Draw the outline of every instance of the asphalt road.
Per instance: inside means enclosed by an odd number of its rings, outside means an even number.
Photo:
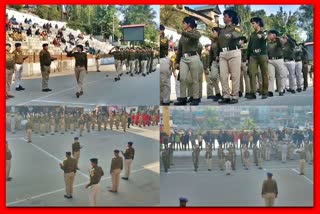
[[[75,94],[76,92],[75,88],[76,84],[74,73],[68,73],[68,75],[53,75],[49,80],[49,87],[54,91],[50,92],[41,92],[41,78],[39,77],[23,79],[22,86],[27,89],[23,91],[15,91],[15,86],[13,82],[12,86],[12,94],[16,97],[7,100],[6,105],[56,105],[63,104],[71,106],[84,105],[124,105],[128,106],[131,105],[135,106],[148,105],[159,105],[159,65],[156,71],[144,77],[140,75],[136,75],[132,77],[127,75],[123,75],[120,81],[115,82],[116,73],[114,72],[113,67],[109,66],[109,72],[104,72],[105,69],[101,69],[103,72],[90,71],[85,77],[84,84],[84,94],[78,99]],[[109,77],[105,77],[108,73]]]
[[[6,200],[7,206],[89,206],[88,191],[85,186],[89,181],[90,158],[95,157],[99,159],[99,164],[103,169],[106,174],[102,177],[101,184],[102,190],[97,201],[99,206],[159,206],[159,158],[158,154],[159,148],[159,127],[153,127],[143,128],[135,127],[130,129],[125,133],[122,131],[94,131],[90,133],[86,133],[79,140],[83,146],[80,157],[79,164],[80,171],[77,171],[75,179],[73,199],[67,199],[62,196],[65,195],[63,173],[59,166],[59,162],[65,159],[65,152],[70,151],[74,135],[68,134],[57,134],[53,136],[49,135],[42,137],[38,135],[34,135],[32,144],[26,143],[24,131],[19,131],[13,135],[7,131],[7,139],[13,155],[12,164],[11,176],[13,180],[6,183]],[[136,154],[132,166],[132,173],[128,182],[121,179],[119,191],[116,195],[107,191],[111,186],[111,178],[109,172],[114,149],[125,150],[128,141],[132,141],[136,150]]]
[[[204,158],[204,150],[201,153],[198,172],[193,172],[193,165],[191,157],[191,151],[181,151],[174,153],[174,165],[169,169],[169,173],[165,173],[161,168],[160,179],[160,206],[179,206],[178,197],[187,197],[189,200],[187,206],[201,206],[224,207],[249,207],[264,206],[264,200],[261,196],[261,191],[263,180],[266,180],[266,172],[272,172],[278,184],[279,195],[275,202],[275,206],[288,206],[292,207],[307,206],[313,206],[313,165],[306,164],[305,175],[299,175],[299,168],[298,155],[295,156],[295,160],[289,160],[285,163],[275,160],[264,162],[262,171],[251,162],[249,170],[245,170],[240,161],[239,152],[236,164],[236,170],[231,172],[231,175],[227,176],[224,171],[219,171],[216,155],[213,160],[213,171],[208,171],[206,162]]]

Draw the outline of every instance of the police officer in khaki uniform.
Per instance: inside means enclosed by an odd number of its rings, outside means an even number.
[[[141,67],[142,76],[145,76],[150,73],[149,72],[147,69],[147,63],[149,58],[147,50],[144,48],[145,49],[141,49],[139,57],[139,60],[141,64],[140,69]]]
[[[199,165],[199,161],[200,149],[198,144],[196,144],[193,149],[192,154],[192,158],[194,166],[194,171],[197,172],[198,170]]]
[[[296,93],[297,85],[296,79],[297,81],[295,70],[295,52],[294,54],[295,46],[295,40],[293,40],[288,34],[286,37],[285,35],[283,39],[284,45],[283,49],[284,63],[284,67],[286,71],[288,79],[288,81],[285,81],[289,83],[289,89],[288,91],[292,93]]]
[[[224,170],[225,162],[225,154],[221,146],[220,145],[217,151],[217,154],[219,163],[219,167],[222,172]]]
[[[124,151],[126,152],[121,152],[124,157],[125,161],[124,159],[125,176],[121,178],[124,180],[128,180],[130,175],[131,169],[131,165],[135,155],[135,150],[133,147],[132,148],[133,142],[128,142],[128,146],[126,150]]]
[[[170,105],[171,84],[171,75],[170,66],[171,62],[168,57],[169,40],[166,38],[164,33],[165,27],[162,25],[160,25],[160,101],[161,105]]]
[[[99,112],[97,116],[97,121],[98,131],[101,131],[101,127],[103,118],[103,115]]]
[[[109,52],[110,55],[113,55],[114,59],[114,63],[117,74],[117,78],[116,76],[115,80],[116,81],[120,80],[120,76],[122,76],[122,54],[119,47],[117,46],[115,47],[113,47]]]
[[[10,98],[14,98],[14,96],[10,93],[11,89],[11,87],[12,79],[15,67],[15,60],[14,55],[15,54],[11,53],[11,45],[12,44],[8,43],[6,45],[6,99]]]
[[[31,143],[32,141],[32,135],[33,125],[31,120],[29,119],[27,119],[26,127],[26,131],[27,135],[28,143]]]
[[[105,112],[103,116],[103,118],[104,130],[107,130],[108,121],[109,117],[107,112]]]
[[[73,158],[71,156],[71,152],[66,152],[66,158],[61,165],[61,163],[60,162],[60,167],[64,172],[64,178],[66,189],[66,195],[64,195],[64,197],[70,199],[74,197],[72,197],[73,191],[73,186],[75,175],[77,168],[77,161]]]
[[[186,207],[187,205],[188,199],[183,197],[180,197],[179,200],[179,207]]]
[[[78,122],[79,126],[78,124],[79,128],[79,135],[81,138],[84,128],[85,121],[84,116],[82,113]]]
[[[121,124],[124,132],[126,132],[127,125],[128,119],[127,113],[124,111],[122,114],[121,120]]]
[[[119,112],[117,112],[115,117],[115,121],[116,129],[119,130],[120,121],[120,117]]]
[[[64,114],[61,114],[59,121],[60,127],[60,133],[63,134],[64,134],[65,130],[65,118]]]
[[[69,123],[70,133],[73,134],[75,130],[75,117],[74,119],[73,114],[70,114],[69,117]]]
[[[266,99],[268,96],[268,67],[267,44],[267,34],[260,29],[264,26],[264,21],[259,17],[253,17],[250,21],[254,30],[255,31],[251,34],[247,50],[247,57],[249,60],[249,66],[250,86],[251,90],[250,95],[247,96],[247,99],[256,99],[256,88],[257,82],[256,78],[258,71],[259,67],[262,75],[262,90],[261,88],[262,99]]]
[[[83,87],[84,77],[85,75],[88,71],[88,62],[87,55],[84,51],[83,53],[83,46],[81,45],[77,45],[75,50],[74,48],[72,52],[67,52],[67,56],[70,57],[75,57],[75,75],[77,84],[77,88],[76,97],[79,98],[82,94],[83,96]],[[77,52],[73,52],[76,50],[77,50]]]
[[[279,32],[274,30],[270,30],[268,33],[268,41],[267,45],[268,51],[269,64],[268,62],[269,81],[268,86],[269,96],[272,96],[275,90],[274,87],[275,83],[276,83],[278,91],[279,91],[279,96],[283,96],[283,93],[285,88],[286,78],[287,80],[286,72],[284,67],[283,52],[283,43],[281,39],[279,37]]]
[[[245,169],[248,170],[249,168],[249,163],[250,153],[247,147],[246,146],[243,157],[244,161]]]
[[[199,45],[199,41],[201,34],[196,29],[197,25],[193,17],[185,17],[183,20],[183,30],[181,37],[179,41],[178,49],[177,62],[177,68],[179,65],[180,93],[180,98],[173,104],[178,105],[186,105],[187,103],[187,88],[192,88],[192,94],[188,95],[193,98],[190,105],[199,105],[200,101],[199,86],[199,80],[200,75],[198,74],[203,72],[203,67],[202,63],[198,54]]]
[[[100,50],[98,50],[95,56],[95,62],[96,64],[97,72],[101,72],[99,68],[100,68],[100,64],[99,59],[100,61],[101,55]]]
[[[122,157],[119,156],[119,150],[114,150],[114,154],[115,156],[116,157],[112,158],[110,170],[110,173],[112,177],[112,189],[109,190],[109,192],[116,193],[118,192],[119,185],[120,179],[120,175],[121,171],[123,168],[123,161]]]
[[[82,146],[80,144],[79,139],[78,137],[74,137],[74,143],[72,145],[72,154],[75,159],[76,159],[77,163],[79,162],[80,154],[80,149],[82,149]]]
[[[300,175],[304,175],[305,164],[306,160],[306,153],[305,148],[302,148],[300,154],[300,159],[299,163],[300,167]]]
[[[114,110],[112,113],[111,111],[110,118],[110,129],[113,130],[114,120],[115,114]]]
[[[47,92],[52,91],[52,90],[48,88],[48,84],[50,72],[50,66],[52,61],[57,59],[58,58],[51,57],[50,53],[48,50],[48,44],[46,43],[42,45],[43,48],[44,49],[40,51],[39,55],[40,61],[40,65],[42,77],[42,90],[43,92]]]
[[[276,180],[272,179],[273,174],[269,172],[267,174],[267,180],[264,180],[262,187],[262,193],[261,191],[262,197],[263,197],[265,201],[265,205],[268,207],[272,207],[274,204],[275,198],[277,198],[278,194],[278,189]]]
[[[208,171],[211,171],[212,169],[212,147],[210,143],[207,143],[206,147],[206,151],[205,156],[208,166]]]
[[[239,92],[240,86],[241,64],[241,51],[239,48],[240,45],[239,41],[241,34],[241,29],[237,26],[238,22],[238,16],[236,12],[232,10],[225,10],[223,13],[223,18],[225,25],[225,27],[221,29],[219,34],[218,41],[220,53],[219,55],[220,77],[221,84],[222,88],[223,99],[219,101],[219,104],[233,104],[238,103]],[[229,84],[229,75],[231,75],[232,83],[232,91],[230,91]]]
[[[6,140],[6,181],[11,181],[12,179],[12,177],[10,177],[11,163],[12,155],[11,151],[8,146],[8,142]]]
[[[17,48],[13,51],[15,64],[15,77],[16,89],[17,91],[24,90],[26,89],[21,86],[21,79],[23,70],[23,66],[24,60],[28,58],[28,56],[24,56],[21,49],[21,43],[15,43],[15,48]]]
[[[100,182],[101,178],[104,174],[104,173],[101,167],[99,166],[98,165],[98,159],[96,158],[92,158],[91,160],[90,158],[91,165],[92,167],[90,171],[90,180],[89,184],[86,185],[85,188],[89,188],[90,186],[89,196],[90,206],[97,206],[97,201],[98,195],[101,190]]]

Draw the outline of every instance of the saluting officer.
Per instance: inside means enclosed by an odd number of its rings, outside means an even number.
[[[64,195],[64,197],[70,199],[74,197],[72,197],[73,191],[73,185],[76,171],[78,167],[77,166],[77,161],[73,158],[71,156],[71,152],[66,152],[66,158],[61,165],[61,163],[60,162],[60,167],[64,172],[64,177],[66,188],[66,195]]]
[[[264,27],[264,21],[259,17],[253,17],[250,21],[254,30],[250,37],[247,52],[247,57],[249,60],[249,64],[250,86],[251,90],[250,95],[247,96],[247,99],[256,99],[256,84],[257,86],[256,77],[259,67],[261,72],[262,78],[262,90],[261,88],[262,99],[266,99],[268,96],[268,67],[267,44],[267,34],[262,31],[261,28]]]
[[[15,67],[15,61],[14,54],[10,52],[11,48],[11,44],[9,43],[7,43],[6,46],[6,99],[10,98],[14,98],[14,96],[10,93],[11,89],[11,87],[12,79]]]
[[[79,138],[78,137],[74,137],[74,143],[72,145],[72,154],[75,159],[76,159],[77,163],[79,162],[80,154],[80,149],[82,149],[82,145],[81,147],[79,140],[78,142]]]
[[[131,170],[131,165],[134,158],[135,153],[135,149],[132,147],[133,143],[134,142],[128,142],[128,147],[124,153],[122,150],[122,153],[125,159],[124,161],[125,175],[125,176],[121,178],[128,181],[129,177]]]
[[[83,46],[81,45],[77,45],[75,50],[74,48],[72,52],[67,52],[67,56],[70,57],[75,57],[75,75],[77,83],[77,88],[76,97],[79,98],[82,94],[83,96],[83,85],[85,73],[88,72],[88,62],[87,55],[84,51],[83,53]],[[73,52],[76,50],[78,52]]]
[[[179,41],[178,49],[177,62],[180,70],[179,74],[180,78],[180,97],[174,105],[187,105],[187,94],[186,92],[189,85],[192,89],[192,93],[190,95],[193,99],[190,105],[197,105],[200,103],[199,84],[199,73],[202,73],[203,66],[200,57],[197,52],[199,48],[199,40],[201,36],[200,32],[196,30],[197,25],[193,17],[185,17],[183,20],[183,30],[181,37]],[[187,92],[190,93],[190,91]]]
[[[90,171],[90,180],[89,184],[87,184],[85,188],[89,188],[90,186],[89,196],[90,206],[97,206],[97,201],[98,195],[101,189],[100,184],[101,177],[105,174],[100,166],[98,166],[98,159],[96,158],[92,158],[91,160],[90,158],[91,165],[92,167]]]

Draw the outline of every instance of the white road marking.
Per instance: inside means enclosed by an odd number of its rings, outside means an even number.
[[[41,151],[50,157],[54,159],[59,163],[61,163],[64,161],[62,160],[61,160],[48,152],[36,145],[32,143],[28,143],[31,145],[40,151]],[[76,172],[78,173],[85,177],[89,179],[90,177],[86,174],[82,172],[79,170]],[[24,138],[19,138],[21,139],[27,142],[28,141]]]
[[[304,175],[303,176],[309,183],[313,185],[314,184],[313,181]],[[297,173],[298,174],[300,174],[300,172],[293,168],[291,170]]]
[[[18,104],[15,104],[18,106],[25,105],[34,101],[37,100],[41,101],[41,99],[53,96],[59,94],[63,93],[67,91],[75,89],[77,87],[71,87],[73,88],[69,88],[53,93],[51,93],[45,96],[40,97],[34,100],[30,100],[26,102]],[[93,83],[105,80],[106,79],[108,78],[106,77],[105,76],[104,78],[97,80],[89,82],[88,82],[82,85],[86,86]]]
[[[8,206],[19,203],[34,199],[53,194],[58,192],[65,191],[65,188],[61,188],[61,189],[56,190],[45,193],[38,195],[34,196],[19,200],[7,203],[6,205]],[[74,188],[83,186],[88,184],[88,182],[84,182],[73,186]],[[139,168],[141,169],[134,170],[130,173],[133,174],[147,169],[145,168]],[[100,180],[100,184],[103,181],[111,178],[111,176],[107,176],[109,177],[105,177]]]
[[[54,103],[66,105],[90,105],[94,106],[101,105],[103,104],[93,103],[87,103],[73,102],[57,101],[43,100],[39,100],[35,99],[37,100],[32,100],[29,102],[34,102],[49,103]]]

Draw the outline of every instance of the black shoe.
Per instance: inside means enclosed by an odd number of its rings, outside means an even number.
[[[286,91],[286,90],[284,88],[283,93],[284,95]]]
[[[142,76],[146,77],[145,76],[147,75],[143,73]]]
[[[279,92],[277,88],[275,91],[275,92]]]
[[[304,87],[303,91],[306,91],[307,87]]]
[[[252,99],[256,99],[256,95],[252,93],[250,93],[247,97],[247,99],[252,100]]]
[[[42,92],[49,92],[48,89],[42,89]]]
[[[243,95],[243,94],[240,90],[239,92],[239,97],[242,97]]]
[[[271,97],[273,97],[273,92],[268,92],[268,96]]]
[[[11,181],[12,179],[13,178],[9,177],[5,180],[7,181]]]
[[[128,180],[128,177],[122,177],[123,180]]]
[[[108,77],[108,75],[105,76]]]
[[[284,96],[284,93],[283,92],[279,92],[279,96]]]
[[[216,95],[213,99],[214,102],[216,102],[220,100],[221,99],[222,99],[224,98],[220,95],[222,94],[216,94]]]
[[[130,76],[133,76],[133,73],[131,73]]]
[[[162,101],[161,105],[164,106],[170,106],[170,102],[166,103],[163,103]]]
[[[77,99],[78,98],[80,97],[80,93],[78,91],[76,94]]]
[[[16,91],[20,91],[22,90],[18,87],[16,87],[15,89]]]
[[[230,98],[222,98],[223,99],[217,102],[220,104],[230,104]]]
[[[52,91],[52,89],[48,88],[47,89],[48,91]]]
[[[23,88],[20,84],[19,89],[21,90],[25,90],[25,88]]]
[[[193,99],[191,103],[189,104],[192,106],[200,105],[198,104],[202,101],[199,99]]]
[[[208,169],[208,171],[211,171],[211,169]]]
[[[301,88],[297,88],[297,92],[302,92],[302,89]]]
[[[238,99],[231,99],[230,102],[230,104],[234,104],[238,103]]]
[[[80,96],[83,95],[83,91],[80,91],[79,95],[80,93]]]
[[[174,104],[175,105],[179,106],[183,105],[187,105],[187,98],[178,98],[176,103],[175,101]]]
[[[97,70],[97,72],[102,72],[99,70]]]
[[[267,99],[268,97],[268,95],[262,95],[261,99]]]
[[[64,195],[65,198],[69,198],[69,196],[68,195]]]
[[[191,97],[186,101],[189,103],[193,101],[193,97]]]
[[[122,73],[120,74],[118,75],[121,76],[124,74]]]
[[[304,175],[304,173],[300,173],[300,175]]]
[[[246,98],[250,97],[250,93],[245,93],[244,99],[245,98]]]
[[[214,97],[215,96],[211,95],[206,98],[208,99],[214,99]]]
[[[297,92],[294,90],[289,91],[294,94]]]

